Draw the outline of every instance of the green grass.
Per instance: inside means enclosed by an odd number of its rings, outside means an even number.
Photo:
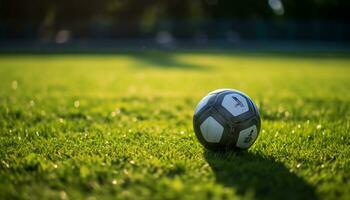
[[[0,55],[0,199],[298,199],[350,199],[350,59],[347,55],[325,54],[260,54],[227,52],[205,53],[158,53],[58,55]],[[258,104],[262,117],[262,130],[256,143],[247,151],[239,152],[217,153],[205,151],[196,139],[192,127],[192,115],[197,102],[208,92],[218,88],[234,88],[244,91]]]

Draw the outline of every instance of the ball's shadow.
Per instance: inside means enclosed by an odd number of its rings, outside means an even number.
[[[236,152],[217,153],[217,152],[206,151],[204,154],[205,158],[215,174],[217,182],[227,187],[233,187],[236,191],[238,195],[244,196],[253,194],[255,199],[274,199],[278,200],[285,199],[306,199],[310,200],[317,199],[314,188],[288,169],[281,163],[277,162],[273,159],[265,156],[252,153],[246,151]]]

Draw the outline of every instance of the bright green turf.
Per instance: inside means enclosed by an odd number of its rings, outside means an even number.
[[[241,54],[225,52],[217,53],[164,53],[85,55],[0,55],[0,199],[77,199],[81,198],[98,199],[254,199],[350,199],[350,58],[346,56],[319,54],[293,54]],[[244,91],[257,103],[262,115],[262,131],[256,143],[246,152],[219,154],[205,151],[195,137],[192,127],[192,114],[197,103],[207,92],[219,88],[234,88]]]

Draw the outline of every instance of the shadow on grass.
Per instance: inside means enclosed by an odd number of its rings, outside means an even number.
[[[207,151],[205,153],[205,157],[210,166],[215,174],[217,182],[227,187],[234,187],[238,195],[245,196],[252,192],[254,196],[254,199],[269,199],[273,200],[290,199],[290,200],[301,199],[313,200],[317,198],[314,191],[314,188],[307,183],[302,179],[289,171],[282,163],[277,162],[271,158],[248,152],[238,152],[218,153]]]
[[[177,69],[200,70],[204,70],[208,67],[206,66],[205,66],[193,63],[182,61],[179,59],[172,53],[151,52],[147,53],[143,52],[145,53],[135,53],[128,55],[138,62],[136,67],[148,67],[170,69]]]

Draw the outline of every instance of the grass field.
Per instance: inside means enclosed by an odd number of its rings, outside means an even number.
[[[350,199],[350,59],[349,55],[325,54],[239,53],[231,52],[197,53],[189,52],[167,53],[148,52],[150,53],[45,55],[0,55],[0,199],[277,199]],[[218,88],[234,88],[244,91],[258,104],[262,117],[262,130],[256,143],[246,152],[216,153],[205,151],[197,140],[192,128],[192,115],[197,102],[210,91]]]

